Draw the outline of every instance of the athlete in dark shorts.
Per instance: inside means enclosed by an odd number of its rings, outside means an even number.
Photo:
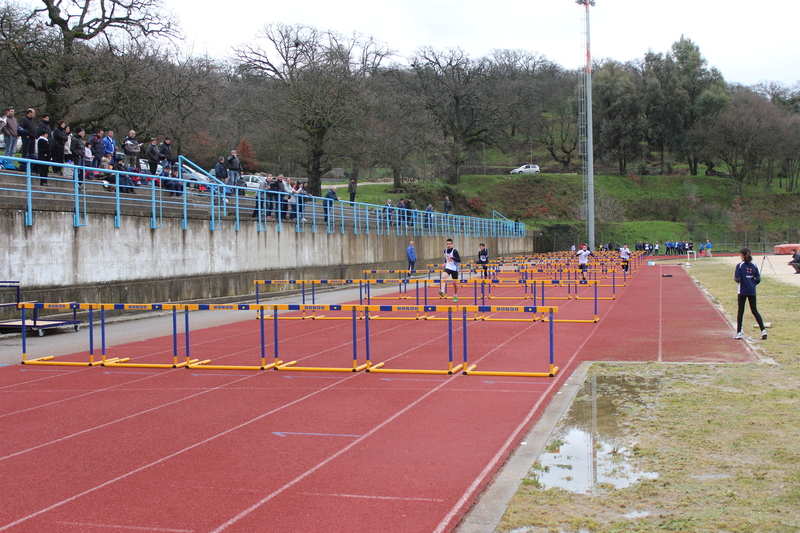
[[[480,243],[479,247],[478,258],[477,264],[481,266],[483,270],[481,277],[483,279],[489,279],[488,270],[488,251],[485,247],[485,243]]]
[[[445,266],[442,272],[439,293],[441,297],[445,297],[446,293],[446,285],[444,281],[448,276],[453,279],[458,280],[460,257],[458,251],[454,248],[452,239],[447,239],[446,244],[447,248],[444,250],[445,260]],[[453,301],[458,302],[458,283],[453,283],[454,296]]]

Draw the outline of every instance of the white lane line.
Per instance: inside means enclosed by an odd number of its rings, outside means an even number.
[[[131,526],[124,525],[106,524],[60,521],[56,521],[55,524],[71,525],[84,527],[99,527],[107,529],[116,529],[131,530],[155,532],[176,533],[192,533],[196,530],[149,527]]]
[[[441,502],[445,501],[441,499],[412,497],[390,496],[362,495],[326,493],[301,492],[302,495],[320,496],[327,497],[355,498],[364,499],[389,500],[410,501]]]
[[[54,405],[90,395],[108,391],[112,389],[120,387],[151,378],[154,376],[150,376],[145,378],[138,378],[124,383],[111,386],[101,389],[97,389],[84,393],[39,405],[26,408],[0,415],[1,418],[26,412]],[[26,393],[29,391],[12,391],[16,393]],[[0,458],[1,461],[5,458]]]
[[[284,409],[301,402],[338,384],[334,383],[288,403],[224,431],[156,460],[79,493],[48,506],[0,527],[0,532],[9,529],[29,520],[108,486],[119,481],[127,478],[151,467],[162,463],[242,428]],[[252,374],[241,379],[241,381],[261,374]],[[208,391],[224,388],[224,384]],[[359,374],[354,374],[349,379]]]

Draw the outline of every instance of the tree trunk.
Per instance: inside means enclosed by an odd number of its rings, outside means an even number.
[[[390,167],[392,168],[393,178],[394,189],[397,190],[402,187],[401,178],[402,180],[401,170],[401,166],[394,164]]]

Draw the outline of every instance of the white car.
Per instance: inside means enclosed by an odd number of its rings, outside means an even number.
[[[245,185],[249,188],[258,189],[260,185],[266,178],[261,176],[253,175],[245,175],[240,178],[245,182]]]
[[[540,173],[540,169],[538,165],[524,165],[516,169],[510,171],[510,174],[521,174],[536,173]]]

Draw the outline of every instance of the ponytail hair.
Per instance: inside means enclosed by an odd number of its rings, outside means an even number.
[[[742,247],[740,250],[740,254],[741,254],[745,263],[750,264],[752,261],[752,257],[750,248],[746,247]]]

